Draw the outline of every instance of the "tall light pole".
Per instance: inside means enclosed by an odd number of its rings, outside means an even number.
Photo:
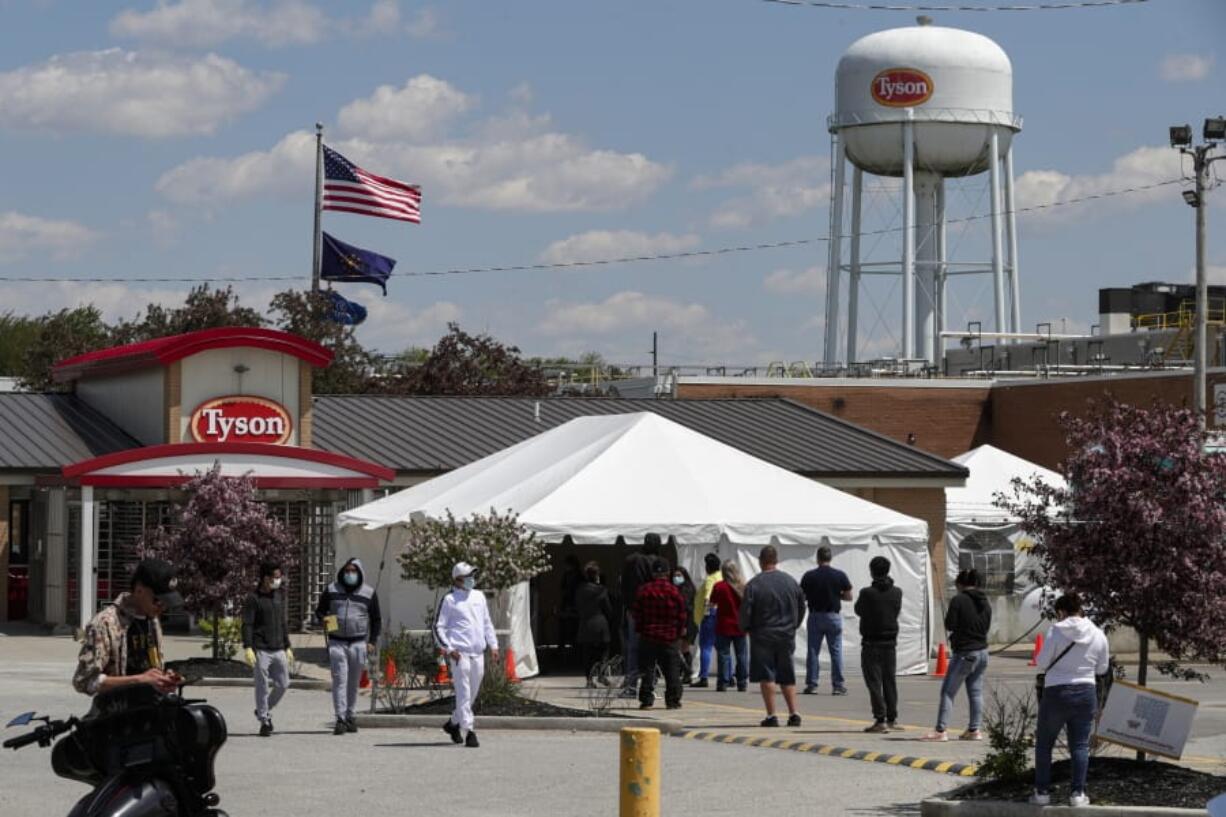
[[[1203,428],[1206,422],[1208,409],[1206,376],[1207,354],[1208,289],[1206,266],[1206,196],[1209,185],[1209,169],[1211,164],[1226,157],[1212,155],[1226,138],[1226,117],[1205,119],[1203,130],[1204,145],[1192,145],[1192,129],[1190,125],[1172,126],[1169,130],[1171,146],[1192,157],[1195,177],[1195,189],[1182,191],[1185,201],[1196,210],[1196,299],[1194,347],[1194,405]]]

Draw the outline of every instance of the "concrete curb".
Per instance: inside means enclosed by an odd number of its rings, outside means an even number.
[[[881,752],[854,749],[792,739],[726,734],[695,730],[683,730],[672,734],[678,737],[709,742],[788,750],[917,769],[964,777],[974,777],[977,768],[972,764]],[[971,814],[964,810],[963,815]]]
[[[202,678],[190,686],[234,688],[254,688],[254,680],[245,678]],[[311,690],[320,690],[327,691],[331,689],[331,681],[316,679],[290,679],[290,689]]]
[[[921,802],[921,817],[1038,817],[1049,814],[1065,817],[1205,817],[1207,810],[1159,807],[1093,806],[1082,807],[1054,806],[1041,807],[1019,802],[972,800],[959,801],[940,799],[929,799]]]
[[[504,730],[566,731],[579,732],[616,732],[625,727],[638,727],[657,728],[664,734],[675,734],[683,730],[682,723],[671,721],[608,717],[546,717],[478,716],[477,723],[479,731],[499,729]],[[440,728],[447,716],[436,715],[357,714],[356,721],[360,728]]]

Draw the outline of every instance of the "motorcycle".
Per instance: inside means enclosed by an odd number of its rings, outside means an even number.
[[[35,744],[45,748],[52,746],[51,761],[55,775],[94,787],[73,808],[68,817],[227,817],[218,807],[213,762],[228,734],[222,713],[202,700],[184,699],[182,692],[162,694],[149,685],[137,685],[96,696],[93,709],[85,717],[56,720],[30,712],[13,719],[7,727],[27,726],[40,720],[44,724],[23,735],[4,741],[3,747],[15,750]]]

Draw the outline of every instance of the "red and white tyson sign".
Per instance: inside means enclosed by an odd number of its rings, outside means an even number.
[[[234,442],[284,444],[289,440],[292,429],[292,420],[287,410],[279,404],[267,399],[251,396],[228,396],[207,401],[194,410],[189,424],[191,436],[198,442]]]
[[[881,105],[892,107],[906,107],[919,105],[927,101],[932,95],[934,88],[932,80],[927,74],[917,69],[899,67],[883,70],[873,78],[871,90],[874,100]]]

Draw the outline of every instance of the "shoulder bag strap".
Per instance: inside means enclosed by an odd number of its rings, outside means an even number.
[[[1057,655],[1056,658],[1049,663],[1044,672],[1050,672],[1051,668],[1057,663],[1075,646],[1076,642],[1072,642]]]

